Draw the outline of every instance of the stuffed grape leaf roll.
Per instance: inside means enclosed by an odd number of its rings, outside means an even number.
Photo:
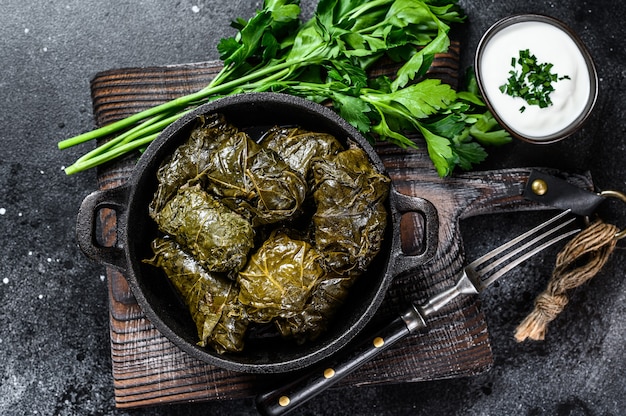
[[[268,322],[279,316],[288,317],[300,312],[304,307],[313,287],[325,274],[320,262],[320,254],[307,242],[293,239],[286,234],[279,231],[272,234],[252,256],[245,269],[239,272],[238,281],[240,288],[239,300],[246,308],[251,321],[263,323]]]
[[[275,126],[268,130],[261,142],[262,145],[274,151],[280,155],[291,168],[298,172],[308,181],[311,179],[310,167],[313,159],[317,157],[324,158],[336,154],[344,148],[335,137],[329,134],[309,131],[298,127],[285,127]]]
[[[152,243],[154,257],[144,261],[162,269],[184,301],[188,308],[196,327],[200,346],[213,345],[216,350],[221,353],[228,351],[239,351],[243,349],[244,337],[248,322],[245,311],[238,302],[238,288],[235,282],[226,278],[222,275],[206,271],[194,257],[188,254],[174,241],[168,238],[156,238]]]
[[[339,153],[333,158],[315,159],[312,165],[315,183],[313,193],[317,208],[313,216],[315,246],[323,254],[328,268],[338,274],[363,272],[381,248],[384,233],[386,228],[387,214],[385,205],[390,185],[390,179],[376,170],[367,157],[366,153],[361,148],[352,148]]]
[[[349,289],[353,284],[358,276],[356,275],[340,276],[330,274],[317,284],[312,293],[307,303],[302,311],[289,317],[285,318],[280,317],[276,319],[275,324],[282,336],[293,339],[299,344],[314,340],[325,331],[335,315],[339,307],[343,304],[349,293]]]
[[[222,199],[224,203],[241,214],[248,216],[255,225],[276,223],[298,214],[307,192],[306,182],[302,175],[293,170],[277,153],[256,143],[245,133],[226,121],[221,114],[200,115],[188,139],[173,152],[172,156],[163,162],[157,172],[158,186],[149,208],[151,213],[158,212],[182,185],[201,183],[208,192]]]
[[[190,182],[197,181],[201,173],[212,159],[215,147],[227,140],[234,135],[242,134],[237,129],[226,121],[222,114],[199,115],[189,138],[182,144],[175,149],[171,156],[162,162],[157,172],[158,187],[149,208],[151,212],[159,211],[171,197],[175,195],[180,187]]]
[[[201,189],[199,185],[183,186],[175,196],[168,201],[160,211],[153,213],[153,218],[162,232],[171,236],[186,250],[191,254],[205,267],[210,271],[221,272],[238,271],[245,265],[249,252],[254,245],[255,232],[249,221],[224,205],[217,199]]]
[[[289,317],[280,317],[274,322],[283,336],[293,338],[300,343],[316,339],[327,327],[348,295],[350,288],[380,250],[386,226],[387,216],[385,203],[389,190],[390,179],[376,171],[363,150],[354,148],[339,153],[333,158],[316,158],[312,163],[314,178],[314,199],[318,207],[313,217],[315,246],[323,256],[327,274],[315,287],[303,310]]]
[[[243,215],[249,215],[254,225],[273,224],[299,215],[307,190],[305,179],[288,165],[277,153],[258,144],[245,134],[237,134],[220,143],[214,150],[213,156],[202,172],[202,178],[205,189],[222,199],[225,204]]]

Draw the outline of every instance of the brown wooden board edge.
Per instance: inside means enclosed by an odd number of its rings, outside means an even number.
[[[123,275],[115,270],[107,268],[110,304],[110,324],[112,367],[116,406],[122,408],[148,406],[157,404],[241,398],[257,394],[260,387],[271,384],[272,380],[261,376],[241,374],[213,367],[189,357],[158,332],[144,317],[133,296]],[[467,299],[455,305],[450,312],[439,317],[426,337],[412,337],[387,354],[374,361],[341,383],[340,387],[430,380],[478,374],[491,368],[493,363],[486,324],[477,299]],[[101,126],[152,104],[201,88],[215,73],[219,61],[161,67],[115,69],[97,74],[92,81],[92,94],[96,122]],[[398,181],[404,181],[400,188],[409,194],[419,183],[404,167],[433,170],[423,152],[414,151],[398,156],[399,149],[390,150],[384,145],[377,149]],[[134,162],[132,157],[104,166],[98,170],[98,185],[101,190],[121,185],[130,175]],[[454,42],[449,53],[436,57],[430,75],[455,84],[458,73],[459,44]],[[406,295],[405,291],[420,292],[422,297],[446,281],[445,275],[418,284],[409,276],[405,276],[392,287],[390,296],[397,299],[413,298],[416,294]],[[115,216],[110,212],[101,213],[105,238],[114,238]],[[463,247],[457,243],[451,247],[458,260],[448,265],[446,275],[461,267],[463,259]],[[384,306],[381,319],[395,312],[388,301]],[[426,182],[441,184],[436,175],[422,178]],[[456,213],[447,232],[451,232],[461,213]],[[474,214],[488,213],[488,209],[474,206]],[[506,195],[519,210],[520,201],[513,196]],[[430,273],[434,270],[426,269],[416,273]],[[461,184],[471,179],[471,175],[462,179]],[[504,200],[503,205],[512,203]]]

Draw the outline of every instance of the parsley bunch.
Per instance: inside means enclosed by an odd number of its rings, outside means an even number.
[[[404,147],[416,147],[415,142],[408,137],[410,132],[420,132],[426,140],[429,154],[440,176],[449,175],[457,165],[465,170],[485,159],[486,153],[481,144],[500,144],[510,141],[508,134],[498,126],[486,109],[475,88],[458,93],[436,80],[423,79],[436,54],[447,51],[450,41],[448,35],[451,24],[464,21],[465,17],[455,0],[319,0],[314,17],[304,23],[299,20],[299,0],[266,0],[263,7],[250,20],[238,19],[231,24],[239,31],[235,36],[222,39],[217,47],[224,65],[220,73],[202,90],[149,109],[103,127],[60,142],[58,147],[62,149],[87,141],[111,135],[117,136],[83,156],[65,170],[67,174],[75,173],[101,164],[132,151],[145,148],[163,128],[196,106],[223,96],[238,93],[271,91],[288,93],[308,98],[317,102],[330,102],[339,114],[372,140],[385,140]],[[402,64],[393,77],[368,78],[367,70],[384,55]]]

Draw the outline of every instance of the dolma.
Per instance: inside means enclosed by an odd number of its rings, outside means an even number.
[[[294,170],[300,173],[308,182],[312,177],[310,169],[312,160],[317,157],[325,158],[336,154],[344,148],[335,137],[329,134],[313,132],[296,127],[286,127],[274,126],[266,133],[261,142],[262,145],[278,153],[289,166]]]
[[[241,352],[244,347],[245,336],[249,323],[248,315],[244,306],[239,302],[237,297],[234,297],[226,304],[221,317],[214,329],[208,342],[218,353],[222,354],[226,352]]]
[[[318,208],[313,216],[315,247],[323,254],[327,268],[340,275],[363,272],[381,248],[387,217],[385,202],[389,191],[390,179],[376,170],[367,157],[366,153],[361,148],[350,148],[329,159],[314,159],[312,166],[315,184],[313,196]]]
[[[304,178],[298,173],[291,169],[277,153],[256,143],[245,133],[227,122],[221,114],[200,115],[188,139],[173,152],[172,156],[163,162],[157,172],[158,186],[149,208],[151,213],[158,212],[182,185],[201,183],[212,194],[222,199],[224,203],[241,214],[249,217],[254,225],[275,223],[297,215],[300,211],[307,190]]]
[[[237,134],[222,142],[214,149],[213,156],[201,174],[205,189],[217,196],[232,209],[244,215],[250,214],[253,225],[273,224],[299,215],[307,190],[306,182],[303,177],[292,169],[277,153],[258,144],[245,134]]]
[[[246,308],[251,321],[262,323],[268,322],[277,317],[289,317],[302,311],[312,289],[325,273],[320,263],[320,254],[307,242],[290,238],[287,234],[275,231],[251,257],[245,269],[239,272],[238,281],[240,287],[239,300]]]
[[[153,218],[162,232],[173,237],[180,245],[197,259],[208,271],[219,272],[238,271],[245,265],[249,252],[254,245],[254,239],[255,233],[249,221],[225,206],[216,198],[203,191],[199,185],[183,186],[175,196],[169,200],[161,210],[153,214]]]
[[[162,162],[157,172],[158,187],[149,208],[152,213],[159,211],[171,197],[175,195],[180,187],[190,182],[197,181],[201,173],[213,157],[214,148],[234,135],[241,134],[238,129],[227,122],[222,114],[199,115],[189,138],[182,144],[175,149],[171,156]]]
[[[274,322],[283,336],[292,338],[301,343],[315,339],[326,330],[333,317],[348,295],[350,288],[370,263],[380,249],[386,225],[387,216],[385,203],[389,190],[390,179],[376,171],[367,158],[366,153],[357,147],[342,152],[332,159],[316,159],[312,162],[315,183],[314,194],[317,209],[313,217],[315,246],[322,254],[329,272],[316,286],[302,311],[290,317],[280,317]]]
[[[390,180],[373,167],[364,151],[358,148],[345,150],[333,136],[292,128],[275,127],[270,129],[259,144],[227,122],[220,114],[200,117],[188,140],[161,166],[157,175],[159,184],[149,208],[149,213],[166,237],[154,241],[155,257],[146,262],[163,268],[185,299],[194,318],[202,345],[211,345],[217,352],[241,351],[246,330],[251,323],[274,323],[283,336],[302,342],[317,338],[326,328],[357,278],[380,250],[387,219],[385,206]],[[208,282],[217,276],[223,281],[218,284]],[[227,296],[222,291],[226,286],[231,289]],[[262,245],[254,249],[255,241]]]
[[[322,333],[326,330],[337,310],[344,302],[349,293],[349,289],[353,284],[358,276],[354,274],[344,277],[331,274],[316,285],[310,297],[302,311],[289,317],[276,319],[275,324],[282,336],[293,339],[299,344],[314,340]]]
[[[186,304],[196,325],[199,346],[213,345],[216,350],[221,353],[228,351],[239,351],[243,350],[244,336],[248,323],[245,312],[238,302],[238,289],[235,282],[230,280],[219,274],[206,271],[194,257],[188,254],[175,242],[168,238],[156,238],[152,243],[154,257],[143,261],[163,270]]]

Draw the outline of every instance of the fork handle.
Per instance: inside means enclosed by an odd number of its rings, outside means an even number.
[[[276,416],[288,413],[336,383],[382,352],[388,349],[399,340],[412,333],[417,332],[426,328],[426,324],[422,315],[417,307],[413,306],[403,314],[356,346],[349,354],[294,381],[273,391],[259,395],[256,399],[256,406],[260,414],[268,416]]]

